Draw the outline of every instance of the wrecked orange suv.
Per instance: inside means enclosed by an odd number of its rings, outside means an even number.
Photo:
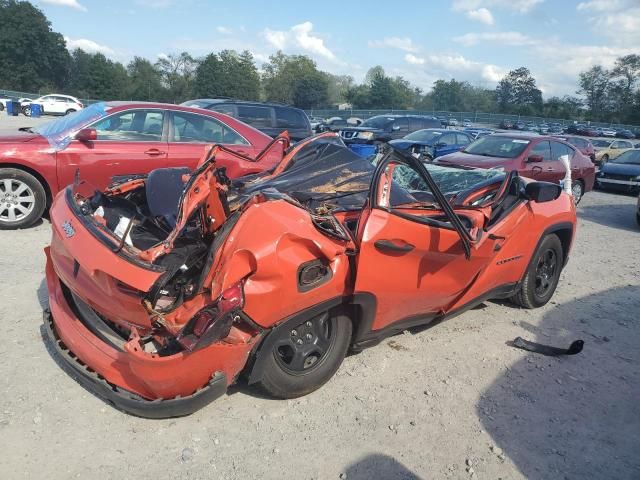
[[[194,172],[174,168],[158,169],[146,176],[114,184],[105,192],[95,192],[79,181],[59,194],[51,206],[52,242],[46,250],[50,309],[45,314],[45,334],[61,364],[87,388],[126,412],[145,417],[160,418],[190,414],[218,397],[241,377],[281,399],[310,393],[331,379],[348,351],[358,351],[402,330],[451,317],[489,298],[508,298],[529,309],[545,305],[554,293],[574,237],[576,215],[573,200],[556,185],[522,178],[515,172],[426,165],[391,148],[380,153],[373,163],[351,152],[334,133],[324,133],[293,146],[272,171],[231,181],[215,161],[223,146],[213,146]]]

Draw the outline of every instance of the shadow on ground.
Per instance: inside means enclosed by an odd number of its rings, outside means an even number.
[[[420,477],[408,469],[395,459],[389,456],[381,454],[372,454],[349,466],[341,478],[345,478],[349,480],[368,480],[372,479],[397,480],[420,480]]]
[[[640,287],[631,286],[612,289],[559,306],[546,314],[540,326],[522,322],[523,338],[566,348],[575,339],[585,339],[584,351],[576,356],[548,357],[533,353],[524,353],[525,357],[513,365],[484,392],[477,407],[479,418],[495,443],[527,478],[571,479],[578,478],[605,479],[640,479],[640,388],[640,329],[638,313],[640,309]]]
[[[582,219],[613,228],[616,228],[629,231],[638,231],[639,227],[636,220],[636,208],[635,204],[627,204],[611,203],[613,204],[580,205],[578,209],[578,217]],[[612,201],[615,199],[612,194]]]

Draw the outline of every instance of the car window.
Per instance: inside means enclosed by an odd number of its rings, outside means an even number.
[[[446,146],[451,146],[456,144],[456,138],[455,134],[445,134],[440,138],[438,139],[438,143],[442,143]]]
[[[97,140],[124,141],[146,141],[148,142],[161,141],[163,127],[164,113],[159,110],[133,110],[129,111],[120,112],[105,118],[91,125],[97,132]]]
[[[630,142],[624,141],[620,141],[621,147],[619,148],[633,148],[633,146]]]
[[[551,144],[551,156],[552,160],[560,160],[560,157],[567,154],[570,160],[573,157],[574,153],[573,149],[567,145],[558,142],[552,141]]]
[[[384,206],[392,208],[410,208],[413,206],[440,208],[430,189],[424,180],[414,168],[402,163],[392,161],[387,166],[382,181],[386,183],[383,195],[380,201],[380,206]],[[420,215],[419,211],[416,211],[416,216]]]
[[[488,135],[477,139],[463,150],[466,153],[488,157],[487,160],[490,161],[489,157],[507,158],[516,158],[528,147],[530,140],[519,138],[513,138],[494,135]]]
[[[217,112],[226,114],[230,116],[235,116],[236,114],[234,105],[224,104],[219,105],[215,104],[209,106],[209,109]]]
[[[529,156],[538,155],[542,157],[544,161],[548,161],[552,159],[549,141],[541,141],[534,145],[529,152]]]
[[[624,142],[619,141],[614,141],[610,146],[610,148],[615,149],[624,148],[622,147],[623,143]]]
[[[249,144],[246,140],[236,132],[224,124],[210,117],[183,112],[173,112],[173,134],[172,141],[176,142],[197,143],[246,144]]]
[[[267,107],[248,105],[237,105],[238,117],[240,120],[257,128],[265,127],[269,128],[273,126],[272,121],[272,107]]]
[[[276,126],[283,128],[306,128],[307,124],[304,117],[302,112],[295,109],[289,108],[275,107],[276,121]]]
[[[405,132],[409,130],[409,122],[408,118],[404,117],[402,117],[394,120],[394,128],[398,128],[400,132]]]
[[[456,136],[456,144],[459,145],[465,146],[469,144],[470,142],[470,140],[468,136],[463,134],[457,133]]]

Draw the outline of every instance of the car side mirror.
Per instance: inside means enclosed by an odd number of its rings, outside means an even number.
[[[525,188],[525,194],[528,199],[536,202],[537,203],[542,203],[554,200],[558,198],[562,191],[562,187],[558,184],[547,182],[529,182]]]
[[[392,127],[393,132],[394,131],[396,131],[400,130],[400,126],[399,125],[395,125],[395,123]]]
[[[536,163],[543,162],[544,159],[543,158],[541,155],[537,155],[533,154],[535,155],[531,155],[527,158],[527,162],[530,163]]]
[[[84,142],[92,141],[97,140],[97,133],[96,129],[90,128],[86,128],[78,131],[75,136],[75,139]]]

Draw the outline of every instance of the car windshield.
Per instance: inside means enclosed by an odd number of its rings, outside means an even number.
[[[107,115],[108,108],[104,102],[100,102],[89,106],[82,110],[65,116],[59,119],[48,122],[33,129],[34,132],[39,134],[46,138],[52,147],[58,151],[65,149],[71,140],[71,135],[86,125]]]
[[[475,168],[469,169],[444,166],[427,163],[425,166],[443,194],[447,195],[451,195],[467,189],[492,178],[505,175],[504,169],[483,169]]]
[[[203,100],[190,100],[184,102],[179,105],[184,106],[186,106],[200,108],[206,109],[212,103],[211,101]]]
[[[625,152],[612,161],[611,159],[611,163],[622,164],[629,164],[640,165],[640,149],[638,150],[632,150]]]
[[[406,135],[404,138],[408,140],[423,142],[428,142],[426,143],[432,142],[442,135],[442,132],[435,131],[431,130],[425,130],[419,130],[410,134]]]
[[[521,154],[526,148],[531,141],[523,138],[513,138],[501,136],[489,135],[481,138],[472,143],[462,151],[465,153],[489,157],[508,158],[514,158]]]
[[[611,141],[599,140],[592,140],[592,143],[594,147],[599,147],[608,148],[612,142]]]
[[[395,120],[393,117],[380,116],[376,116],[366,120],[360,125],[361,127],[370,128],[380,129],[384,129],[391,123]]]

